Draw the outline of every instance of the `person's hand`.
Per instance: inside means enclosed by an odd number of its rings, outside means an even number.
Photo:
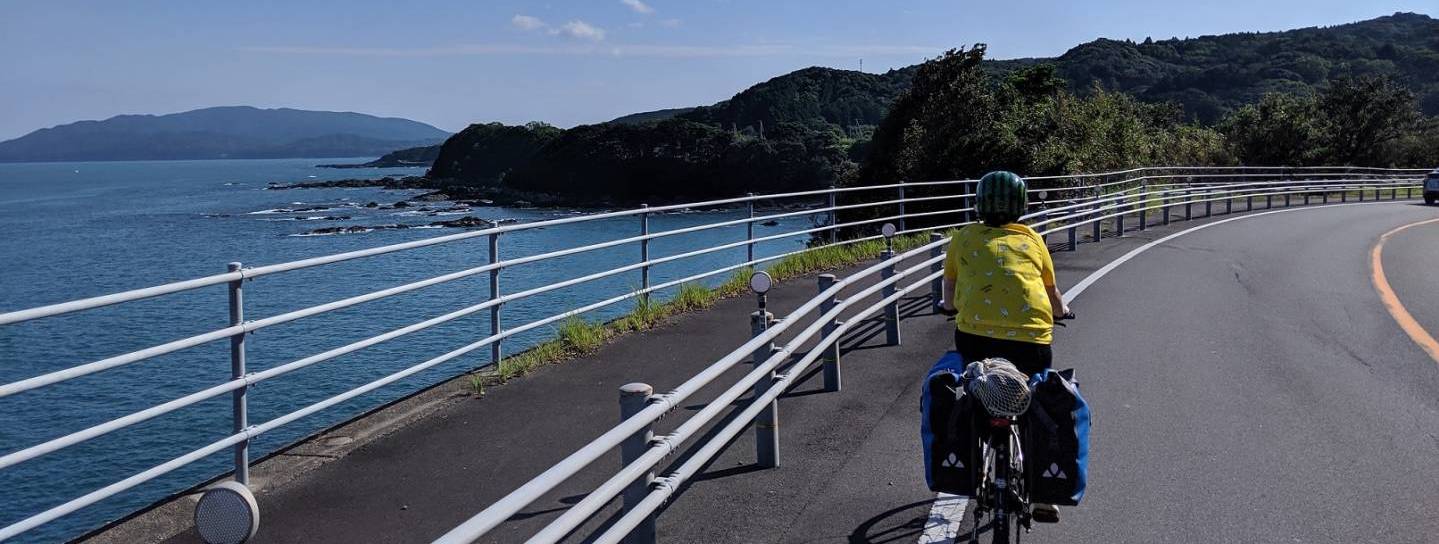
[[[1074,314],[1066,304],[1061,307],[1053,316],[1054,321],[1058,322],[1058,321],[1075,318]]]

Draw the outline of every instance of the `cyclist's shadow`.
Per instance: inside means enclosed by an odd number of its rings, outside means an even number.
[[[902,542],[908,543],[915,542],[926,529],[929,522],[930,509],[935,499],[916,502],[893,508],[868,519],[855,528],[848,539],[851,544],[876,544]],[[952,541],[956,543],[968,542],[973,527],[972,522],[966,515],[966,523],[959,528],[960,534],[955,536]],[[980,527],[981,534],[987,533],[990,526],[986,523]]]

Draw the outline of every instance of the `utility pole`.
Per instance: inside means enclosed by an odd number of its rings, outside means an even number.
[[[859,71],[862,72],[864,71],[863,64],[863,60],[861,57],[859,60]]]
[[[759,139],[764,140],[764,125],[762,120],[759,120],[758,124],[759,126]]]

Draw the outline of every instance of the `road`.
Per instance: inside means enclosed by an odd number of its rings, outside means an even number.
[[[1040,525],[1024,542],[1382,542],[1439,542],[1439,366],[1398,326],[1372,285],[1369,255],[1380,235],[1402,225],[1439,217],[1439,210],[1401,202],[1321,207],[1181,223],[1055,255],[1061,283],[1066,289],[1147,244],[1200,225],[1208,226],[1159,242],[1092,280],[1072,302],[1081,319],[1057,333],[1057,364],[1075,367],[1094,414],[1089,493],[1080,507],[1064,509],[1061,525]],[[580,361],[540,372],[392,434],[282,489],[260,494],[264,516],[258,542],[428,542],[597,434],[614,422],[616,387],[626,381],[647,381],[663,392],[712,358],[711,352],[743,342],[749,301],[736,299],[652,333],[626,338]],[[661,542],[915,542],[972,522],[958,515],[931,519],[936,496],[924,489],[918,435],[919,377],[948,345],[950,323],[927,313],[923,299],[908,302],[902,346],[881,346],[882,333],[846,341],[844,391],[823,394],[814,375],[781,400],[781,467],[756,469],[751,433],[745,433],[671,502],[658,520]],[[1439,267],[1439,223],[1411,227],[1388,238],[1382,262],[1394,294],[1424,330],[1439,331],[1439,310],[1431,276]],[[486,541],[513,542],[528,536],[612,472],[618,461],[608,458],[493,532]],[[770,304],[781,315],[813,292],[809,283],[780,286]],[[667,427],[714,394],[710,389],[665,421]],[[604,526],[603,515],[582,532]]]
[[[1024,542],[1156,543],[1161,542],[1439,542],[1439,462],[1439,366],[1398,327],[1371,285],[1369,252],[1381,234],[1399,226],[1439,216],[1439,209],[1399,203],[1300,209],[1248,217],[1196,230],[1156,245],[1111,270],[1072,301],[1081,319],[1057,334],[1056,354],[1061,366],[1074,366],[1094,413],[1089,494],[1080,507],[1065,509],[1061,525],[1040,525]],[[942,533],[929,518],[935,497],[923,488],[917,437],[917,380],[881,375],[858,398],[812,407],[790,406],[786,415],[846,408],[847,403],[889,401],[883,415],[837,428],[786,429],[786,439],[798,449],[771,479],[749,474],[696,484],[660,520],[666,541],[797,542],[912,542]],[[1430,331],[1439,331],[1434,275],[1439,268],[1439,223],[1408,228],[1389,239],[1383,254],[1387,280],[1417,321]],[[847,366],[901,364],[941,349],[947,324],[919,318],[907,325],[905,347],[849,357]],[[1190,227],[1184,224],[1071,254],[1057,254],[1062,284],[1067,288],[1143,242]],[[716,466],[747,462],[748,444],[739,443]],[[957,525],[968,532],[973,520],[965,517]]]

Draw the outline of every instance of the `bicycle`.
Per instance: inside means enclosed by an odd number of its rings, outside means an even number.
[[[978,543],[981,526],[986,515],[993,515],[991,524],[992,542],[996,544],[1009,544],[1013,521],[1013,543],[1018,544],[1022,533],[1030,531],[1032,518],[1023,467],[1023,456],[1017,417],[991,417],[981,440],[981,475],[975,499],[974,522],[970,543]]]
[[[1015,409],[1016,403],[1027,408],[1029,391],[1025,388],[1021,398],[1008,397],[991,401],[984,395],[978,395],[987,417],[981,419],[988,424],[980,429],[980,475],[975,495],[974,524],[969,541],[973,544],[977,544],[985,516],[991,515],[991,542],[995,544],[1010,544],[1012,535],[1014,544],[1019,544],[1022,534],[1031,531],[1033,519],[1024,468],[1024,459],[1019,418],[1025,408]],[[1066,326],[1062,321],[1075,319],[1075,315],[1071,312],[1055,318],[1055,325]],[[941,309],[941,312],[952,317],[953,313]]]

